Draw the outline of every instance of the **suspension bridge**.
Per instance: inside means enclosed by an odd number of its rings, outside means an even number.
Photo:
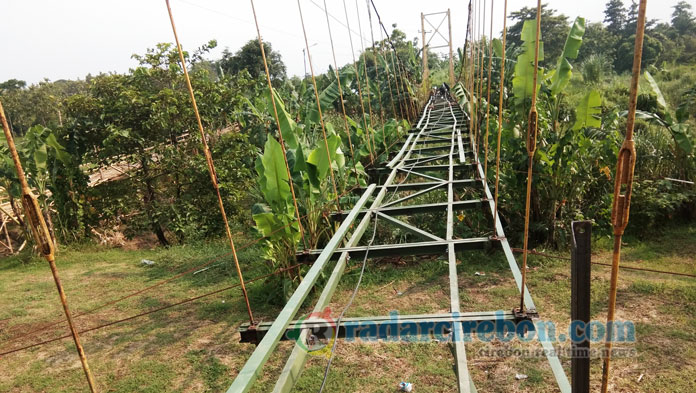
[[[214,187],[240,283],[231,287],[242,289],[250,320],[240,328],[240,340],[256,346],[227,391],[233,393],[250,391],[281,340],[294,340],[295,345],[275,383],[274,392],[290,392],[301,376],[308,354],[307,347],[324,339],[330,354],[319,391],[323,391],[337,345],[347,345],[350,338],[447,341],[453,348],[453,363],[457,378],[456,389],[460,392],[477,392],[467,361],[467,342],[478,326],[509,322],[520,336],[535,328],[534,321],[540,318],[531,293],[526,285],[530,194],[537,133],[536,88],[533,96],[527,131],[528,168],[523,258],[520,268],[507,239],[498,212],[498,200],[500,131],[498,135],[495,185],[492,190],[488,183],[488,130],[491,90],[491,47],[466,42],[468,56],[461,68],[466,77],[459,86],[469,107],[462,107],[447,86],[431,91],[428,81],[426,36],[423,29],[423,100],[413,127],[399,139],[389,161],[369,169],[369,185],[352,189],[357,200],[350,209],[341,210],[332,170],[337,210],[331,215],[338,228],[323,248],[304,250],[297,254],[298,262],[312,265],[273,322],[258,322],[254,319],[236,252],[237,248],[230,232],[217,181],[217,177],[176,30],[172,12],[167,0],[169,16],[195,114],[212,183]],[[449,312],[412,315],[379,315],[355,318],[346,315],[359,291],[361,281],[369,260],[384,256],[440,256],[448,265]],[[458,256],[480,249],[493,249],[503,254],[520,295],[520,301],[511,303],[506,310],[463,311],[457,268]],[[637,24],[636,45],[626,141],[619,154],[613,214],[615,242],[608,321],[613,322],[621,239],[628,217],[635,151],[631,145],[645,16],[646,0],[641,0]],[[38,205],[25,179],[4,115],[3,126],[22,187],[22,202],[40,251],[50,264],[71,332],[67,337],[73,337],[91,391],[97,390],[55,266],[54,248]],[[573,264],[578,274],[573,276],[573,318],[589,319],[589,267],[577,268],[580,263],[589,262],[589,226],[578,223],[573,251]],[[568,392],[589,391],[589,361],[572,361],[572,384],[550,341],[538,340],[556,382],[547,389]],[[349,299],[338,316],[324,314],[350,261],[358,262],[360,276]],[[473,237],[458,230],[456,223],[462,211],[481,211],[482,226],[490,229]],[[475,21],[486,4],[474,0],[475,11],[470,4],[467,38],[480,43],[483,30]],[[396,238],[420,240],[375,245],[380,226],[408,235]],[[327,138],[306,32],[302,26],[324,142]],[[537,7],[533,86],[537,79],[541,12],[540,0]],[[309,317],[298,315],[304,302],[313,291],[321,291]],[[287,171],[290,175],[274,94],[270,94]],[[395,83],[397,94],[404,75],[398,61],[388,72]],[[412,100],[398,100],[404,118],[415,112]],[[258,37],[270,91],[272,86],[257,20]],[[610,357],[605,356],[602,390],[606,392]],[[499,90],[498,129],[501,130],[503,93]],[[455,82],[450,33],[450,85]],[[346,115],[340,77],[336,74],[344,119]],[[488,77],[484,76],[484,50],[489,52]],[[318,287],[319,277],[333,266],[322,288]],[[104,307],[146,291],[142,290],[100,307]],[[366,109],[360,93],[363,119],[372,109]],[[386,33],[374,3],[370,1],[382,28]],[[297,223],[302,223],[296,202]],[[427,15],[421,14],[421,22],[424,27]],[[294,198],[293,181],[288,182]],[[611,350],[611,341],[607,340],[606,348]],[[503,63],[506,44],[503,39]],[[431,225],[433,220],[445,225]],[[607,337],[612,337],[610,323]],[[445,16],[452,25],[448,11]]]
[[[467,367],[466,348],[462,323],[478,326],[483,322],[512,321],[516,326],[539,316],[529,291],[522,291],[522,275],[505,236],[500,220],[496,220],[495,234],[484,237],[460,238],[454,234],[457,211],[484,208],[491,224],[495,213],[494,198],[484,177],[484,170],[473,147],[475,136],[468,130],[469,117],[447,91],[442,94],[432,95],[425,105],[416,127],[410,131],[398,152],[385,166],[373,170],[375,182],[365,189],[356,205],[348,212],[339,215],[342,220],[340,227],[325,248],[302,253],[297,256],[314,258],[312,267],[274,322],[241,326],[241,340],[258,343],[256,349],[227,392],[244,392],[250,389],[279,341],[291,339],[298,341],[275,386],[275,392],[289,391],[300,376],[307,352],[303,342],[327,332],[345,338],[348,331],[355,337],[379,339],[399,338],[408,341],[411,335],[422,337],[444,337],[453,343],[459,392],[477,391]],[[370,257],[438,255],[446,258],[449,268],[450,313],[441,314],[385,316],[346,318],[342,315],[334,322],[327,322],[320,313],[328,305],[349,260],[362,261],[363,268]],[[483,249],[493,243],[501,248],[509,264],[511,273],[524,298],[525,309],[521,310],[513,305],[504,313],[493,310],[462,312],[457,271],[457,254],[476,249]],[[294,320],[301,305],[313,289],[319,276],[332,260],[336,262],[314,308],[314,316],[300,321]],[[374,244],[378,222],[422,239],[417,243]],[[434,212],[444,213],[445,229],[443,233],[433,233],[398,218]],[[547,353],[547,358],[561,391],[570,393],[570,385],[560,362],[549,342],[541,342]],[[407,329],[414,324],[429,327],[424,330]],[[460,200],[458,196],[471,194],[476,198]],[[300,329],[301,335],[289,334]],[[430,203],[418,203],[426,198]]]

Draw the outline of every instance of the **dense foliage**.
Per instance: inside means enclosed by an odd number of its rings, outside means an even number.
[[[392,33],[361,53],[356,61],[316,76],[322,117],[317,106],[311,77],[287,76],[285,64],[269,42],[265,46],[274,91],[269,92],[258,42],[254,38],[237,50],[225,49],[220,59],[207,59],[214,40],[185,55],[215,165],[226,209],[234,226],[254,227],[266,239],[264,247],[272,269],[291,266],[298,248],[315,248],[329,238],[333,229],[327,214],[339,206],[348,206],[355,197],[348,190],[367,183],[366,167],[388,159],[384,153],[417,114],[416,92],[421,81],[421,54],[417,40],[409,40],[394,24]],[[59,242],[81,241],[124,233],[126,237],[151,236],[161,245],[218,237],[223,233],[183,75],[173,44],[160,44],[143,54],[132,56],[139,64],[124,74],[88,75],[84,80],[43,82],[30,86],[15,78],[0,84],[0,95],[31,182]],[[526,160],[524,144],[529,97],[534,88],[539,90],[540,136],[533,195],[533,241],[564,247],[569,220],[588,217],[607,229],[617,150],[623,137],[637,9],[618,0],[607,1],[604,23],[586,23],[581,17],[573,21],[544,5],[542,20],[543,53],[538,86],[531,81],[533,37],[531,23],[537,10],[526,7],[511,13],[505,67],[501,214],[508,225],[519,229],[523,213]],[[646,34],[636,136],[638,159],[631,228],[655,227],[674,218],[696,215],[696,187],[670,179],[695,180],[694,131],[696,112],[696,23],[689,2],[678,2],[668,23],[649,22]],[[16,215],[21,217],[14,172],[5,150],[0,182]],[[432,85],[448,80],[448,61],[434,53],[427,52]],[[498,92],[502,44],[494,38],[492,90]],[[496,134],[497,93],[490,104],[482,100],[480,120],[489,104],[491,136]],[[463,47],[455,63],[455,75],[467,72]],[[302,273],[289,271],[282,284],[288,290]],[[27,236],[22,224],[14,237]],[[475,45],[486,45],[492,37],[485,37]],[[457,89],[463,99],[467,92]]]
[[[566,247],[570,220],[592,219],[600,233],[607,233],[610,227],[611,203],[616,156],[623,138],[629,89],[629,74],[615,74],[630,69],[633,53],[631,29],[635,32],[635,9],[627,13],[618,6],[622,2],[610,1],[607,7],[607,26],[587,25],[581,17],[568,26],[563,16],[556,16],[552,10],[544,9],[542,19],[542,46],[538,85],[534,87],[532,78],[535,34],[535,9],[525,9],[513,14],[513,19],[522,18],[507,34],[512,44],[507,49],[504,109],[501,148],[501,216],[513,228],[521,228],[523,224],[527,161],[525,144],[530,98],[534,89],[538,90],[539,137],[534,165],[534,178],[531,208],[533,242]],[[645,228],[656,228],[674,219],[693,219],[696,215],[696,188],[691,184],[670,179],[692,180],[696,177],[694,84],[696,68],[668,66],[666,54],[660,52],[653,58],[643,58],[645,71],[641,81],[635,138],[637,151],[636,180],[629,230],[641,234],[649,233]],[[501,46],[495,39],[492,84],[496,92],[499,87]],[[675,8],[672,26],[668,30],[677,30],[676,20],[684,19],[682,14],[689,11],[688,5],[680,3]],[[491,104],[490,129],[497,133],[497,97]],[[632,43],[629,50],[608,51],[604,45],[616,45],[617,39]],[[606,30],[615,40],[600,40],[596,33]],[[455,89],[463,103],[467,101],[467,93],[463,87]],[[485,119],[486,102],[482,102],[478,119]],[[565,31],[559,47],[558,31]],[[496,138],[490,138],[491,149],[495,149]],[[489,181],[495,177],[489,170]],[[509,232],[514,238],[515,230]]]

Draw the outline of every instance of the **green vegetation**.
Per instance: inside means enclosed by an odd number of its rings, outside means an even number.
[[[509,28],[506,55],[505,92],[501,152],[501,198],[500,213],[508,228],[521,228],[524,218],[524,202],[527,162],[526,146],[527,120],[532,92],[538,91],[538,139],[534,167],[531,242],[562,249],[567,246],[571,220],[589,219],[595,222],[598,231],[608,234],[617,151],[623,139],[628,98],[629,76],[622,72],[631,68],[633,41],[628,32],[635,29],[635,9],[629,12],[616,8],[621,2],[609,1],[606,12],[608,24],[606,30],[615,38],[600,46],[591,30],[596,29],[579,17],[569,26],[565,17],[546,7],[542,11],[542,36],[538,85],[533,87],[536,10],[526,8],[512,14],[512,20],[520,20]],[[678,182],[669,179],[693,181],[696,175],[694,80],[696,67],[669,65],[677,59],[665,54],[646,59],[644,54],[635,136],[637,155],[631,223],[628,230],[646,235],[670,221],[690,222],[696,215],[696,189],[693,184]],[[675,32],[681,19],[694,20],[688,4],[680,4],[675,7],[671,26],[651,26],[646,35],[658,35],[659,31]],[[502,44],[495,38],[494,47],[492,85],[496,94],[500,84],[500,63]],[[498,99],[493,95],[490,105],[491,152],[496,150]],[[607,45],[617,40],[631,42],[631,53],[611,55]],[[477,106],[481,129],[485,129],[486,102],[482,98]],[[461,103],[468,110],[467,93],[463,85],[454,89]],[[508,236],[517,242],[520,231],[508,231]],[[681,42],[695,36],[690,31],[677,41]],[[495,171],[488,171],[489,184],[495,180]],[[618,66],[627,57],[629,68]],[[582,72],[572,72],[576,66]]]
[[[255,347],[239,343],[237,328],[247,317],[239,289],[235,289],[84,334],[82,339],[98,382],[103,389],[161,392],[224,391]],[[621,269],[619,293],[620,318],[636,321],[638,358],[617,358],[614,366],[615,384],[634,391],[691,391],[694,365],[683,360],[696,357],[696,284],[692,278]],[[192,267],[228,250],[224,241],[200,245],[129,251],[93,246],[60,250],[60,268],[73,310],[83,311]],[[374,391],[391,392],[402,379],[414,383],[419,391],[433,392],[448,391],[456,380],[449,346],[437,343],[415,344],[384,343],[340,344],[327,385],[335,392]],[[360,291],[347,316],[383,315],[397,308],[401,314],[446,310],[450,304],[446,262],[436,258],[369,262]],[[5,260],[0,270],[0,339],[2,351],[34,341],[26,339],[7,344],[7,338],[62,317],[51,276],[40,257],[25,261],[16,256]],[[86,385],[70,339],[64,340],[1,357],[4,373],[0,373],[0,391],[80,391]],[[505,260],[497,251],[459,255],[458,271],[463,311],[506,309],[519,297]],[[230,285],[237,278],[229,256],[206,271],[179,279],[148,293],[92,315],[76,318],[81,329],[140,313]],[[525,392],[545,392],[554,379],[545,360],[488,357],[477,352],[483,349],[500,349],[498,344],[475,343],[466,347],[470,368],[478,388],[493,391],[503,384]],[[644,241],[628,235],[624,240],[624,265],[696,274],[695,225],[666,227],[663,233]],[[570,273],[568,261],[530,256],[529,283],[541,315],[566,327],[569,315]],[[592,319],[601,320],[605,317],[610,268],[599,265],[592,265]],[[264,302],[271,281],[256,281],[248,286],[257,319],[272,320],[281,307]],[[254,392],[269,392],[292,346],[284,342],[270,361]],[[327,359],[312,355],[298,384],[297,392],[316,392]],[[239,258],[249,279],[265,273],[257,262],[263,251],[259,246],[243,249]],[[349,270],[339,285],[331,309],[340,310],[356,283],[359,271]],[[611,238],[602,236],[594,241],[594,262],[611,263]],[[592,360],[593,385],[599,382],[600,360]],[[536,342],[525,346],[512,341],[501,348],[539,348]],[[316,292],[301,310],[302,316],[311,311]],[[59,331],[42,334],[43,339],[66,333],[64,327]],[[239,244],[248,241],[250,236],[236,231]],[[526,381],[514,380],[516,372],[530,376]],[[139,261],[144,258],[157,262],[152,266],[143,266]],[[364,368],[378,360],[381,367]]]
[[[59,247],[58,264],[72,309],[78,313],[177,275],[171,282],[77,319],[81,329],[136,315],[235,284],[236,273],[218,210],[178,54],[172,44],[161,43],[134,58],[138,65],[124,73],[101,74],[76,81],[44,81],[32,86],[15,79],[0,83],[0,95],[26,171]],[[308,268],[296,265],[296,251],[322,247],[336,229],[329,213],[350,208],[358,196],[351,190],[369,184],[368,167],[384,164],[418,115],[416,93],[422,83],[419,44],[394,27],[390,37],[365,50],[356,61],[316,76],[317,98],[311,78],[288,76],[280,55],[266,42],[272,89],[268,88],[260,49],[255,38],[236,51],[227,48],[219,59],[209,59],[214,39],[185,55],[244,276],[248,280],[282,271],[247,285],[256,318],[271,321]],[[593,220],[597,262],[610,261],[610,215],[616,158],[625,127],[637,8],[608,0],[604,24],[569,19],[545,5],[543,9],[539,79],[533,85],[536,9],[526,7],[512,13],[503,65],[501,37],[484,37],[473,45],[493,45],[490,103],[480,97],[476,103],[482,130],[490,126],[489,151],[496,151],[498,91],[504,92],[501,150],[500,214],[511,244],[521,244],[527,162],[525,143],[531,93],[538,91],[539,132],[531,204],[531,246],[562,253],[567,249],[571,220]],[[696,22],[689,2],[676,4],[670,23],[647,23],[635,134],[637,155],[631,213],[623,259],[627,265],[694,274],[696,227],[696,97]],[[230,290],[84,334],[85,347],[99,384],[116,392],[220,391],[229,384],[254,347],[238,343],[237,327],[246,320],[245,305],[237,289]],[[691,278],[623,271],[619,291],[620,317],[636,321],[638,359],[616,359],[615,381],[636,391],[693,391],[694,365],[683,360],[696,358],[696,289]],[[61,334],[57,329],[10,342],[11,338],[62,316],[48,270],[33,252],[28,228],[23,221],[16,176],[6,145],[0,145],[0,198],[19,221],[9,227],[15,254],[0,260],[0,352]],[[392,391],[400,380],[414,381],[417,391],[449,391],[455,379],[448,347],[436,343],[407,345],[383,343],[340,346],[328,384],[330,391]],[[370,260],[350,316],[438,312],[449,308],[446,261],[435,259]],[[85,385],[71,342],[65,340],[3,356],[0,391],[77,391]],[[500,253],[486,251],[458,256],[463,311],[510,308],[519,294]],[[552,375],[545,362],[520,358],[494,359],[478,354],[485,344],[467,346],[474,381],[481,390],[494,390],[505,384],[527,392],[545,392]],[[544,318],[566,323],[569,315],[569,267],[565,261],[530,257],[529,287]],[[593,268],[592,318],[602,319],[607,309],[608,268]],[[472,211],[456,220],[455,236],[486,233],[484,212]],[[326,360],[312,356],[297,386],[299,391],[316,391]],[[350,263],[333,299],[332,309],[341,309],[359,277]],[[448,61],[428,52],[432,85],[449,80]],[[273,356],[256,391],[269,391],[285,358]],[[442,212],[422,215],[423,228],[436,232],[442,225]],[[454,75],[466,75],[468,47],[459,49]],[[469,95],[461,82],[452,89],[467,111]],[[376,241],[408,236],[378,227]],[[489,154],[487,182],[494,183],[495,154]],[[380,369],[363,367],[373,357],[380,357]],[[511,343],[504,348],[529,348],[536,344]],[[312,293],[302,309],[305,313],[319,293]],[[412,199],[413,203],[427,203],[432,194]],[[292,345],[283,343],[277,353],[288,354]],[[599,374],[600,362],[593,361],[593,378]],[[529,376],[517,382],[515,373]]]

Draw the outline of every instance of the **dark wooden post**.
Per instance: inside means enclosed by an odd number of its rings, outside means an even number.
[[[585,329],[590,320],[590,296],[591,274],[591,233],[592,223],[588,221],[577,221],[572,223],[571,279],[571,321],[583,321],[582,327],[575,325],[578,337],[584,337]],[[590,393],[590,358],[589,354],[590,342],[586,339],[580,342],[572,341],[572,348],[571,369],[572,393]]]

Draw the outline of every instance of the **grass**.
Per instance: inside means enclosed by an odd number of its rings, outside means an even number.
[[[239,343],[237,328],[247,317],[239,289],[235,289],[82,335],[83,343],[100,390],[115,392],[220,392],[226,389],[253,350],[253,345]],[[612,380],[614,391],[696,391],[696,279],[627,270],[621,270],[618,297],[618,318],[634,321],[637,330],[636,357],[615,359]],[[224,242],[210,242],[191,246],[129,251],[87,245],[74,249],[60,249],[58,267],[73,311],[78,313],[182,272],[227,252]],[[327,392],[393,392],[400,381],[412,382],[417,392],[452,392],[456,383],[451,347],[444,343],[399,343],[389,342],[339,343],[327,384]],[[370,260],[358,294],[347,316],[383,315],[395,309],[402,314],[445,312],[449,309],[448,266],[439,258],[422,258],[411,260]],[[43,261],[23,255],[0,260],[0,352],[67,333],[63,323],[35,338],[7,342],[12,337],[63,317],[48,267]],[[88,390],[71,340],[63,340],[1,357],[0,392],[71,392]],[[554,379],[545,359],[497,358],[484,350],[539,348],[538,343],[500,342],[466,344],[469,369],[479,391],[549,392]],[[236,276],[229,256],[196,274],[189,274],[157,288],[76,320],[80,329],[133,315],[236,283]],[[518,293],[501,252],[491,250],[457,255],[462,311],[509,309],[517,302]],[[669,229],[644,241],[626,236],[623,255],[624,265],[696,274],[696,224]],[[569,324],[570,275],[568,261],[531,256],[528,285],[543,318],[555,321],[563,328]],[[609,267],[593,265],[591,317],[601,321],[606,317]],[[270,392],[293,344],[283,341],[271,357],[253,392]],[[272,321],[281,306],[266,303],[269,284],[261,281],[248,285],[256,319]],[[322,357],[310,356],[296,388],[300,392],[317,392],[327,360]],[[352,261],[329,304],[336,318],[357,282],[359,261]],[[258,248],[246,247],[239,255],[247,279],[267,273]],[[600,238],[595,239],[593,261],[611,262],[610,239]],[[592,387],[598,389],[602,363],[592,360]],[[319,293],[312,293],[300,312],[308,313]],[[235,234],[240,245],[250,240],[248,236],[239,232]],[[143,266],[142,258],[156,261],[154,266]],[[569,359],[562,358],[563,364],[569,372]],[[515,374],[525,374],[528,378],[517,380]]]

